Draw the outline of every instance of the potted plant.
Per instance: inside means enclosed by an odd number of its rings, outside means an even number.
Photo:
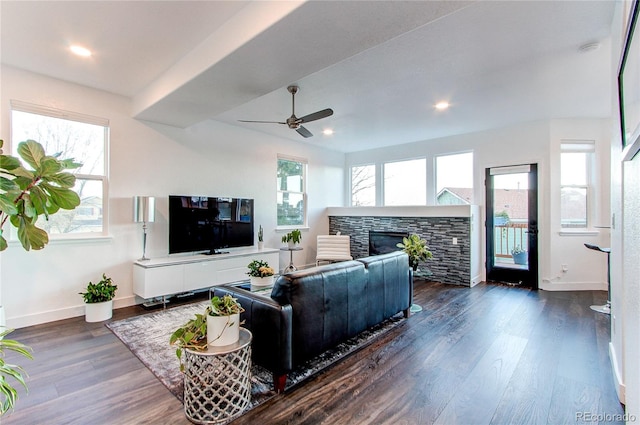
[[[232,344],[239,340],[240,313],[245,311],[237,300],[228,294],[221,298],[215,295],[211,300],[211,305],[207,307],[207,344],[210,346],[222,346]]]
[[[427,245],[425,240],[416,234],[411,234],[408,238],[404,237],[402,243],[398,243],[396,246],[408,254],[409,258],[409,264],[413,271],[417,271],[417,268],[420,261],[425,261],[428,259],[432,258],[432,254]]]
[[[18,397],[17,390],[11,384],[8,378],[12,378],[23,386],[27,391],[27,386],[23,374],[27,373],[19,366],[5,362],[4,355],[5,350],[13,351],[29,359],[32,359],[31,348],[15,340],[3,339],[14,329],[7,329],[0,332],[0,367],[0,393],[2,396],[0,403],[0,416],[4,414],[9,410],[13,408]]]
[[[86,292],[81,292],[78,294],[82,295],[85,303],[85,320],[88,322],[98,322],[110,319],[112,316],[113,300],[117,286],[112,283],[112,279],[103,273],[102,280],[95,284],[91,282],[87,285]]]
[[[296,229],[282,236],[282,242],[288,244],[290,249],[294,247],[301,242],[302,236],[302,232],[298,229]]]
[[[273,268],[269,266],[268,262],[260,260],[253,260],[248,266],[249,271],[246,273],[250,276],[251,286],[273,286],[274,276],[275,272]]]
[[[522,246],[517,245],[512,249],[511,253],[515,264],[521,265],[525,265],[527,262],[527,251],[526,251],[520,247]]]
[[[176,345],[176,355],[180,362],[180,370],[184,373],[184,365],[182,362],[182,353],[184,349],[203,350],[207,348],[207,310],[201,314],[195,314],[195,317],[191,319],[174,331],[170,338],[170,345]]]
[[[262,250],[264,246],[263,235],[263,229],[261,225],[259,226],[258,235],[258,249],[261,250]]]

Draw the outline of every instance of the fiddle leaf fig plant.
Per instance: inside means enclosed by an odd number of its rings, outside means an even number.
[[[37,219],[42,215],[47,218],[61,209],[71,210],[80,205],[80,198],[77,193],[72,190],[75,184],[76,176],[64,170],[79,168],[82,164],[76,162],[72,159],[59,159],[60,154],[46,155],[41,144],[33,140],[29,140],[19,143],[17,150],[20,158],[3,154],[2,147],[4,142],[0,138],[0,251],[7,249],[8,245],[3,233],[5,223],[10,222],[17,230],[18,238],[25,250],[40,250],[48,243],[48,236],[46,231],[36,226]]]

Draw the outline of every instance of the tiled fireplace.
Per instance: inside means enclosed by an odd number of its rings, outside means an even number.
[[[341,208],[331,208],[329,212],[329,233],[334,235],[338,232],[351,237],[351,253],[354,258],[363,257],[369,255],[369,231],[407,234],[416,233],[426,240],[429,247],[434,256],[424,264],[432,273],[431,280],[451,284],[470,286],[472,282],[477,283],[476,271],[472,274],[471,249],[472,245],[471,222],[473,216],[464,217],[456,216],[439,217],[427,216],[394,216],[372,215],[354,215],[355,208],[344,209],[347,214],[339,215]]]

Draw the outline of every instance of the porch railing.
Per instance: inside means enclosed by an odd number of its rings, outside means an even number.
[[[494,225],[494,257],[511,258],[511,252],[514,247],[519,246],[528,251],[528,243],[526,231],[528,227],[527,223],[510,222],[503,225]]]

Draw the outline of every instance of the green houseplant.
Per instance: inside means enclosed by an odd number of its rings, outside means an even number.
[[[176,355],[180,362],[180,370],[184,372],[184,365],[182,361],[182,356],[184,349],[201,350],[206,349],[209,345],[214,346],[227,345],[236,342],[239,338],[239,316],[244,310],[237,299],[228,294],[222,297],[215,296],[211,299],[211,303],[206,308],[202,314],[196,313],[194,317],[174,331],[170,338],[170,345],[176,345]],[[226,331],[235,332],[233,328],[236,328],[237,332],[235,339],[230,342]],[[218,324],[216,319],[220,319],[221,327]]]
[[[65,170],[78,168],[82,165],[71,159],[59,159],[60,154],[46,155],[41,144],[33,140],[28,140],[18,144],[18,152],[19,158],[3,153],[4,140],[0,139],[0,252],[8,249],[8,243],[3,233],[5,224],[9,223],[17,229],[17,236],[25,251],[42,249],[48,242],[48,233],[35,225],[40,216],[47,218],[61,209],[72,210],[80,204],[80,198],[72,189],[75,184],[75,176]],[[31,349],[18,341],[3,338],[14,330],[6,328],[0,332],[0,386],[0,417],[14,407],[17,400],[17,391],[8,378],[12,378],[27,389],[24,370],[19,366],[6,363],[4,359],[5,351],[14,351],[27,358],[32,359]]]
[[[515,264],[521,265],[525,265],[527,262],[527,251],[522,248],[520,247],[522,246],[516,245],[511,251],[512,257],[513,259]]]
[[[48,243],[48,235],[44,230],[36,226],[37,219],[43,215],[47,218],[61,209],[71,210],[80,205],[80,198],[72,189],[75,184],[76,176],[64,170],[77,168],[82,165],[71,159],[58,159],[59,155],[50,156],[45,154],[43,147],[37,142],[31,139],[18,144],[18,153],[22,160],[12,156],[1,154],[4,141],[0,140],[0,251],[7,249],[8,245],[3,233],[4,225],[9,221],[17,230],[17,236],[25,250],[40,250]],[[23,165],[23,160],[28,166]]]
[[[85,317],[87,322],[97,322],[107,320],[112,317],[113,303],[117,286],[112,283],[112,278],[108,277],[103,272],[102,279],[97,284],[89,282],[86,288],[86,292],[81,292],[78,294],[82,295],[85,303]]]
[[[295,229],[288,233],[284,235],[283,235],[281,239],[283,243],[287,243],[291,246],[292,245],[298,244],[300,243],[302,238],[302,234],[300,230],[299,229]]]
[[[408,238],[404,237],[402,243],[398,243],[396,246],[408,254],[409,258],[409,266],[416,272],[420,261],[425,261],[433,256],[427,245],[426,241],[416,234],[411,234]]]
[[[271,286],[273,285],[275,270],[269,266],[268,262],[261,260],[254,260],[248,264],[249,271],[246,273],[250,276],[251,286]]]

